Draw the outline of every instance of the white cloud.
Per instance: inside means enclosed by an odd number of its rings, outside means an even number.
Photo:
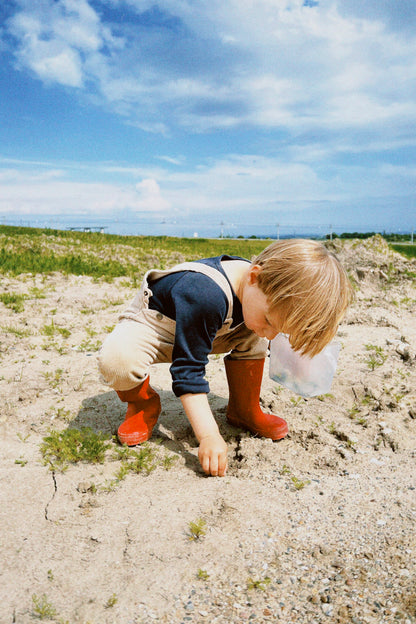
[[[0,189],[0,214],[24,215],[87,214],[102,216],[113,216],[124,210],[139,211],[154,211],[168,208],[168,203],[162,198],[156,183],[152,184],[147,181],[137,190],[133,184],[115,184],[100,182],[81,182],[65,178],[62,171],[47,170],[33,171],[20,171],[16,169],[8,169],[0,172],[0,179],[2,183]]]
[[[108,29],[101,27],[99,18],[86,0],[61,0],[57,2],[46,0],[40,3],[34,3],[24,0],[22,10],[16,13],[8,22],[9,31],[18,42],[16,54],[21,66],[29,68],[44,82],[53,82],[72,87],[82,87],[85,77],[85,61],[88,55],[95,53],[102,47],[107,36]]]
[[[328,153],[321,154],[318,149],[305,154],[300,150],[290,149],[277,158],[255,155],[231,155],[194,168],[176,170],[171,167],[148,168],[114,167],[107,165],[84,166],[73,163],[72,168],[34,167],[30,169],[27,162],[0,170],[0,215],[20,216],[72,214],[115,219],[124,212],[146,214],[149,219],[175,218],[187,223],[217,224],[234,220],[236,224],[293,223],[300,219],[300,224],[337,222],[341,218],[345,223],[353,217],[355,224],[371,213],[378,223],[383,223],[394,214],[397,220],[402,212],[401,227],[409,227],[411,217],[408,198],[412,196],[416,183],[416,171],[414,166],[394,166],[388,163],[374,162],[370,168],[361,164],[328,166]],[[393,196],[396,200],[384,216],[376,211],[390,201]],[[90,182],[80,182],[79,177],[87,172]],[[341,216],[330,215],[338,208]],[[116,175],[119,182],[109,182]]]
[[[314,8],[305,6],[302,0],[213,0],[209,3],[196,3],[189,0],[165,0],[156,4],[148,0],[113,1],[106,3],[126,15],[123,22],[112,23],[104,10],[99,13],[100,3],[95,3],[96,12],[86,0],[44,0],[40,4],[21,0],[23,8],[14,15],[8,26],[18,42],[17,54],[22,66],[29,67],[40,79],[89,90],[95,101],[123,116],[132,124],[153,132],[166,133],[181,124],[190,132],[247,125],[254,127],[281,128],[291,132],[336,127],[351,128],[371,124],[376,133],[387,120],[391,125],[389,131],[393,136],[395,123],[405,114],[415,122],[416,112],[411,105],[416,84],[415,40],[389,29],[400,11],[384,1],[379,11],[364,10],[357,1],[322,0]],[[139,16],[153,9],[145,20]]]
[[[163,155],[164,156],[159,156],[157,157],[158,159],[169,163],[175,165],[181,165],[183,162],[183,158]]]
[[[150,211],[167,211],[170,207],[170,203],[163,198],[158,184],[154,178],[148,178],[143,180],[136,185],[136,188],[139,194],[139,200],[137,205],[135,206],[141,210]]]
[[[80,87],[83,81],[81,63],[79,55],[76,51],[70,48],[66,48],[60,51],[57,50],[55,45],[47,43],[38,42],[36,45],[36,53],[31,55],[32,50],[28,49],[27,54],[29,58],[28,64],[43,80],[57,82],[63,85],[74,87]]]
[[[9,183],[16,184],[17,186],[22,184],[44,182],[53,179],[62,178],[64,175],[64,171],[60,169],[56,169],[50,168],[43,170],[24,172],[16,168],[5,168],[0,171],[0,179],[4,184]]]

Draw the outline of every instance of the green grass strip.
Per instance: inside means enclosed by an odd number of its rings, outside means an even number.
[[[393,250],[407,257],[408,258],[416,258],[416,244],[390,244],[393,249]]]
[[[0,272],[16,275],[26,273],[49,273],[57,271],[67,274],[84,275],[88,275],[94,277],[117,277],[130,275],[134,273],[134,267],[129,268],[116,261],[101,261],[78,255],[56,255],[52,253],[44,254],[33,253],[30,249],[20,253],[8,251],[3,248],[0,252]]]

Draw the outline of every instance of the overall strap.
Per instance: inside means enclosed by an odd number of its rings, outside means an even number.
[[[226,323],[231,324],[232,320],[233,306],[233,295],[231,287],[227,279],[218,269],[200,262],[195,261],[193,262],[186,262],[178,264],[167,270],[151,270],[146,274],[146,278],[156,280],[169,274],[184,271],[191,271],[201,273],[209,277],[222,289],[226,296],[228,301],[228,309]]]

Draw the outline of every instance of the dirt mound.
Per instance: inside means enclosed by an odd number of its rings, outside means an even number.
[[[386,240],[378,234],[365,240],[357,239],[336,239],[325,243],[326,247],[334,251],[349,273],[353,281],[357,283],[392,283],[409,278],[409,273],[416,270],[416,260],[409,260],[390,248]]]

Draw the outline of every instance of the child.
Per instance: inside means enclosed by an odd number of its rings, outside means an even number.
[[[98,358],[100,371],[104,379],[128,405],[125,420],[118,429],[119,442],[132,446],[149,439],[161,411],[159,395],[149,385],[148,366],[160,362],[171,362],[172,390],[180,398],[199,444],[199,459],[205,474],[224,477],[227,467],[227,446],[221,435],[208,403],[209,386],[204,376],[209,353],[227,353],[224,360],[229,389],[228,422],[258,435],[277,440],[287,436],[287,423],[278,416],[264,413],[258,404],[264,364],[269,342],[280,332],[288,334],[293,348],[303,354],[316,355],[331,341],[350,301],[352,292],[347,275],[335,256],[318,242],[304,239],[278,240],[265,249],[253,262],[228,255],[181,264],[167,271],[149,271],[144,278],[141,289],[131,304],[120,316],[120,321],[104,342]]]

